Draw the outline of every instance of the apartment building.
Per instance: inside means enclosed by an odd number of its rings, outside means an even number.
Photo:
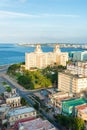
[[[26,53],[25,56],[25,68],[29,70],[29,69],[37,67],[35,68],[44,68],[48,66],[49,65],[54,65],[56,62],[56,64],[66,66],[66,62],[68,61],[68,53],[66,52],[61,52],[59,46],[60,45],[56,45],[53,52],[47,52],[47,53],[42,51],[41,46],[40,45],[36,45],[36,48],[34,52],[30,53]]]
[[[85,89],[87,89],[87,77],[82,76],[84,75],[72,74],[71,71],[67,70],[66,71],[60,72],[58,74],[58,90],[61,91],[72,93],[78,93]]]

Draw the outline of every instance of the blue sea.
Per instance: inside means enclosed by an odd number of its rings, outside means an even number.
[[[16,44],[0,44],[0,65],[12,64],[15,63],[24,62],[25,60],[25,52],[33,52],[35,49],[35,47],[29,47],[19,46]],[[61,48],[61,51],[64,52],[79,51],[83,51],[83,49],[79,48]],[[42,50],[45,52],[52,52],[53,51],[53,47],[46,46],[42,46]]]

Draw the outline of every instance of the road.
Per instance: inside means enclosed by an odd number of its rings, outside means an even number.
[[[8,78],[10,77],[5,74],[5,73],[7,69],[8,68],[1,70],[0,71],[0,77],[4,79],[2,80],[5,80],[12,88],[16,88],[17,93],[22,97],[26,99],[25,100],[33,107],[33,103],[31,99],[31,97],[30,99],[28,95],[32,95],[33,91],[28,91],[28,92],[23,89],[23,87],[18,84],[14,81],[11,80],[13,79]],[[53,120],[51,119],[50,118],[46,113],[45,111],[39,111],[40,114],[48,120],[53,122],[52,123],[57,129],[58,130],[64,130],[64,128],[62,128],[59,124],[54,121],[54,118]],[[39,91],[38,89],[37,91]],[[4,73],[3,74],[3,72],[4,72]]]

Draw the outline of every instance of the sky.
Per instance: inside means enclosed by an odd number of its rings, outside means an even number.
[[[87,43],[87,0],[0,0],[0,43]]]

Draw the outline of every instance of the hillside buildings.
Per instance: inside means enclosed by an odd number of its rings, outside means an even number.
[[[25,58],[25,68],[29,70],[29,69],[37,67],[35,68],[44,68],[48,66],[48,65],[52,65],[56,64],[66,66],[66,62],[68,61],[68,53],[66,52],[61,52],[59,46],[60,45],[56,45],[53,52],[47,52],[47,53],[42,51],[41,46],[39,45],[37,45],[35,51],[31,53],[26,53]]]

